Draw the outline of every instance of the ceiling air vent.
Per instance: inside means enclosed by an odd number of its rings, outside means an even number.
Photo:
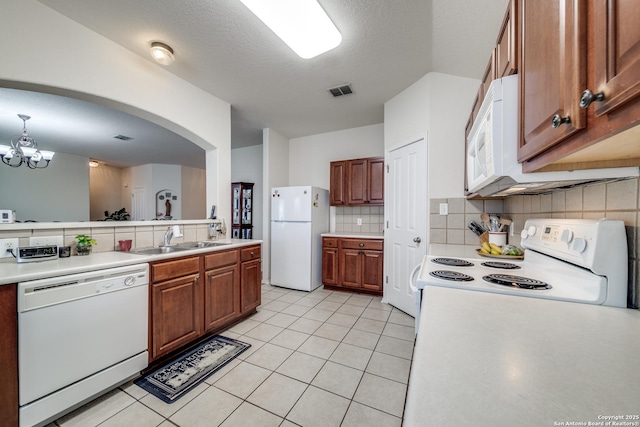
[[[345,85],[336,86],[336,87],[328,89],[329,92],[335,97],[351,94],[353,93],[351,86],[349,84],[345,84]]]
[[[133,140],[134,138],[123,135],[119,134],[121,135],[118,135],[114,136],[114,138],[119,139],[125,141]]]

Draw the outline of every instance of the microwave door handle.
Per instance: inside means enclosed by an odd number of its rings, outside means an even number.
[[[487,172],[486,168],[484,164],[480,159],[479,154],[479,140],[476,140],[474,145],[476,162],[479,168],[482,172],[483,176],[487,176]],[[484,136],[484,133],[481,133],[480,136]]]

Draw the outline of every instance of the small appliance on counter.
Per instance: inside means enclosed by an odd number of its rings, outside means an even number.
[[[15,223],[16,219],[15,210],[0,209],[0,223]]]

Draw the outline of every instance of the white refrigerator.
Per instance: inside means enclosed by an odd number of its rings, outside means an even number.
[[[311,291],[321,285],[322,255],[322,248],[321,234],[329,231],[329,190],[308,186],[273,188],[271,194],[271,269],[271,285],[306,291]]]

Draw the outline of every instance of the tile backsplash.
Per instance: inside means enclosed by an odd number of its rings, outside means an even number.
[[[163,241],[163,237],[168,227],[168,223],[154,222],[155,226],[139,222],[132,226],[130,222],[116,223],[108,222],[89,222],[84,227],[62,223],[57,227],[51,224],[51,228],[35,228],[31,229],[22,227],[12,230],[10,225],[0,228],[0,238],[19,238],[19,246],[28,246],[30,237],[41,236],[63,236],[64,245],[75,247],[75,236],[79,234],[88,234],[98,242],[92,247],[92,252],[107,252],[119,250],[118,240],[132,240],[132,249],[153,246],[159,246]],[[172,239],[172,243],[178,243],[190,241],[208,240],[209,223],[198,224],[193,221],[184,224],[179,221],[172,221],[170,225],[179,225],[183,236]],[[72,255],[77,254],[73,248]]]
[[[640,188],[639,178],[604,184],[600,184],[553,192],[548,194],[525,196],[511,196],[502,200],[467,200],[463,198],[443,199],[431,199],[430,226],[431,243],[456,244],[478,246],[478,237],[466,228],[472,219],[479,220],[480,212],[501,213],[513,220],[515,236],[510,238],[510,242],[519,245],[519,232],[527,218],[572,218],[595,219],[607,218],[624,221],[627,234],[628,252],[629,291],[628,306],[637,309],[640,305],[639,257],[640,252],[638,235]],[[445,216],[439,215],[439,203],[448,203],[449,215]]]
[[[335,232],[372,232],[379,233],[383,231],[384,217],[384,206],[345,207],[339,207],[335,207]],[[361,219],[362,224],[358,226],[358,219]]]

